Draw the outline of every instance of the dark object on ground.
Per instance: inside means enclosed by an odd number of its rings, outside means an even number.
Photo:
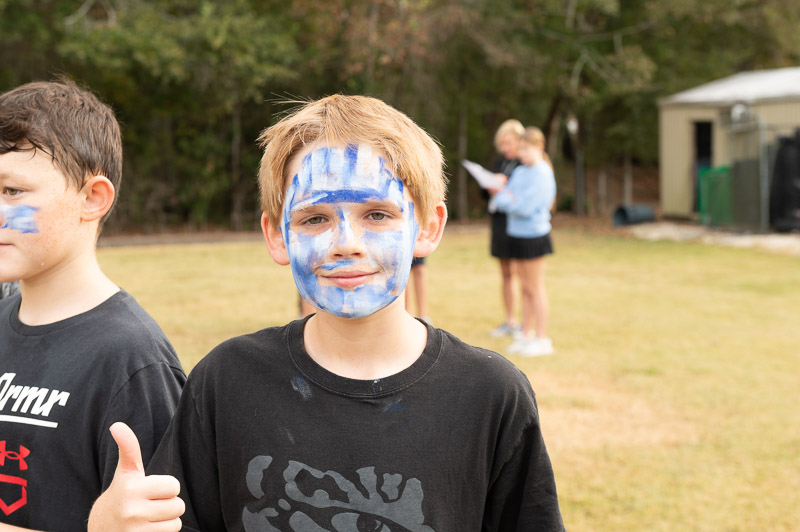
[[[613,215],[613,220],[614,226],[621,226],[653,221],[655,220],[655,214],[652,208],[647,205],[637,205],[623,205],[616,208]]]
[[[793,137],[781,137],[779,141],[779,147],[776,155],[771,183],[769,216],[771,225],[776,231],[783,232],[794,230],[800,230],[800,130],[798,130]]]

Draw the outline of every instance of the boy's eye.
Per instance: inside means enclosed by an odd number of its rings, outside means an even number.
[[[314,216],[309,218],[304,221],[304,224],[311,225],[317,225],[323,223],[325,220],[325,218],[321,216]]]
[[[13,188],[7,187],[6,186],[3,190],[3,194],[10,196],[15,196],[21,193],[21,190]]]
[[[366,216],[370,219],[374,221],[381,221],[387,218],[387,214],[380,212],[373,212],[369,214]]]

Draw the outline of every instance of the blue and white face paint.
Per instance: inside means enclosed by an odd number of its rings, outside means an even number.
[[[287,249],[294,279],[301,296],[318,309],[344,318],[360,318],[368,316],[388,306],[403,292],[407,283],[418,229],[414,214],[414,203],[405,196],[403,183],[385,166],[385,161],[368,147],[347,146],[346,148],[322,147],[303,157],[300,171],[293,177],[284,202],[282,236]]]
[[[24,205],[12,206],[0,205],[0,220],[2,223],[0,229],[7,229],[19,231],[24,234],[29,233],[38,233],[38,228],[35,219],[35,214],[39,209],[35,207]]]

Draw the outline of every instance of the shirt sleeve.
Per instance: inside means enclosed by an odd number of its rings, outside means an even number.
[[[185,512],[181,518],[184,531],[193,531],[226,530],[222,514],[219,475],[215,451],[216,448],[212,421],[203,407],[203,402],[196,400],[191,378],[179,402],[178,408],[147,470],[147,474],[165,474],[175,476],[180,483],[180,496],[186,504]]]
[[[540,428],[535,399],[530,397],[533,402],[533,417],[525,426],[508,460],[503,463],[490,487],[487,499],[482,530],[486,532],[500,531],[551,532],[561,532],[565,530],[559,507],[553,471]]]
[[[107,488],[113,479],[118,460],[118,451],[116,443],[108,430],[111,424],[120,421],[126,423],[135,433],[140,444],[144,465],[148,463],[167,428],[176,408],[186,378],[182,369],[173,367],[158,361],[135,372],[115,395],[112,401],[101,431],[98,460],[98,467],[101,474],[103,491]]]
[[[528,217],[532,215],[536,208],[535,196],[536,192],[534,185],[528,173],[518,169],[513,172],[508,185],[495,195],[493,199],[494,205],[498,211],[523,217]]]

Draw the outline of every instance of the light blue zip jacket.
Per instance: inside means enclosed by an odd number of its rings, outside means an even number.
[[[550,209],[556,195],[556,185],[553,170],[547,162],[542,161],[533,166],[518,166],[511,174],[507,186],[495,195],[490,202],[490,210],[494,210],[507,213],[507,232],[509,236],[520,238],[532,238],[546,235],[551,231],[550,216]]]

